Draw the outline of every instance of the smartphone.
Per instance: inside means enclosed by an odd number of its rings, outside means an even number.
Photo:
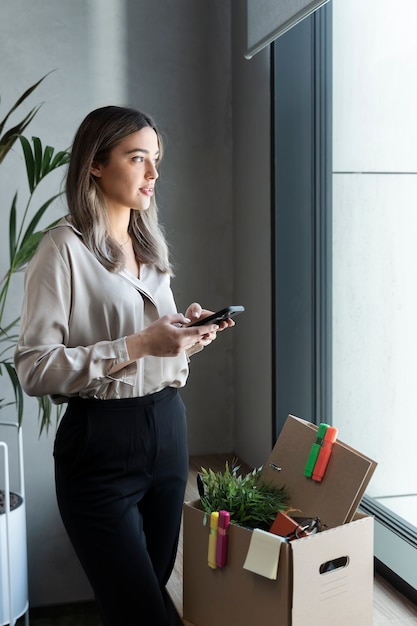
[[[188,323],[188,327],[197,326],[214,323],[218,324],[220,322],[233,317],[245,310],[244,306],[238,305],[231,305],[213,314],[198,320],[189,324]]]

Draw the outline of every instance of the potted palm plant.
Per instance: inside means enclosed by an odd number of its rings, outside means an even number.
[[[66,149],[55,153],[55,149],[48,145],[44,147],[39,137],[32,137],[31,142],[22,134],[39,110],[39,106],[32,108],[20,122],[5,130],[11,116],[33,92],[45,78],[44,76],[27,90],[12,107],[0,123],[0,166],[16,141],[20,142],[24,154],[25,174],[28,185],[28,194],[23,212],[19,220],[18,203],[18,192],[14,195],[8,215],[9,229],[9,267],[0,278],[0,375],[7,374],[14,393],[14,403],[0,397],[0,411],[10,404],[16,405],[18,423],[20,424],[23,416],[24,396],[13,365],[13,352],[17,337],[19,317],[6,321],[9,289],[14,275],[23,270],[35,251],[42,236],[42,231],[39,227],[41,221],[51,204],[60,196],[62,192],[55,194],[39,207],[33,208],[34,194],[38,187],[51,172],[68,163],[69,153]],[[38,401],[39,405],[40,431],[47,430],[51,422],[51,405],[49,397],[39,397]]]
[[[41,222],[52,203],[60,196],[62,192],[53,195],[39,207],[35,206],[34,195],[38,187],[51,172],[68,163],[70,153],[66,150],[58,151],[48,145],[44,147],[39,137],[32,137],[30,141],[23,133],[41,107],[35,106],[15,125],[10,124],[13,115],[47,76],[44,76],[25,91],[0,122],[0,166],[15,144],[20,144],[24,158],[24,176],[27,182],[28,190],[23,209],[19,210],[19,199],[17,191],[12,199],[8,215],[9,267],[0,277],[0,377],[8,383],[12,400],[0,396],[0,411],[15,404],[16,420],[0,421],[0,463],[0,477],[3,482],[0,486],[0,624],[14,624],[16,619],[27,611],[27,580],[26,527],[21,426],[24,404],[24,394],[13,366],[13,353],[17,338],[20,318],[10,314],[8,307],[8,297],[13,279],[18,272],[22,272],[33,255],[42,236]],[[14,427],[17,434],[17,451],[19,478],[19,493],[11,492],[9,486],[9,443],[1,440],[7,427]],[[38,401],[39,409],[39,432],[47,431],[51,423],[51,403],[49,397],[39,397]]]

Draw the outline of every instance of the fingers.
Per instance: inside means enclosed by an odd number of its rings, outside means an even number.
[[[220,322],[219,326],[219,330],[221,331],[227,328],[231,327],[235,325],[235,321],[233,319],[229,318],[228,318],[225,320]]]
[[[177,338],[180,345],[187,348],[198,343],[204,338],[210,337],[210,341],[216,338],[216,333],[219,329],[219,324],[209,324],[202,326],[188,326],[189,320],[181,314],[175,314],[177,315],[166,316],[165,318],[166,322],[175,328],[174,334]]]
[[[184,350],[189,350],[198,345],[202,347],[207,346],[218,337],[216,333],[236,324],[232,319],[227,319],[218,323],[214,323],[195,326],[189,326],[190,321],[197,315],[206,317],[210,312],[204,309],[197,303],[194,303],[188,307],[185,317],[182,313],[167,315],[160,318],[147,329],[147,334],[150,334],[151,352],[154,356],[173,356],[178,354]]]
[[[166,322],[175,326],[180,327],[187,325],[191,322],[190,318],[185,316],[181,313],[178,313],[160,318],[161,320],[165,320]]]
[[[199,303],[193,302],[195,303],[190,304],[186,311],[186,316],[188,319],[189,317],[192,322],[196,321],[201,317],[202,309],[201,305]]]
[[[198,341],[205,337],[213,335],[214,339],[216,334],[220,327],[216,324],[211,324],[209,325],[190,327],[185,327],[181,330],[188,336],[196,341]]]

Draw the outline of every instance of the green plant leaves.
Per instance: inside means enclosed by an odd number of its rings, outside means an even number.
[[[18,239],[16,239],[16,229],[11,220],[9,226],[10,254],[10,264],[12,273],[20,270],[30,259],[33,255],[43,235],[43,230],[35,231],[48,208],[52,203],[56,199],[62,194],[58,193],[47,200],[38,210],[35,214],[24,232],[20,231],[19,236],[21,240],[20,245]],[[54,222],[47,227],[49,228],[57,222]]]
[[[289,503],[289,494],[286,488],[266,483],[262,477],[262,466],[245,475],[239,474],[240,467],[233,462],[232,469],[226,461],[225,471],[216,473],[210,469],[201,468],[201,475],[204,493],[201,497],[201,504],[205,512],[209,514],[214,511],[227,510],[230,514],[232,523],[251,528],[257,528],[269,530],[278,512],[287,510]]]
[[[30,192],[33,193],[35,189],[42,179],[55,169],[69,162],[69,151],[59,151],[53,159],[54,149],[50,146],[46,146],[44,151],[41,141],[38,137],[32,137],[33,149],[26,137],[20,135],[19,139],[21,143],[25,159],[26,169]]]
[[[31,143],[22,133],[37,113],[41,105],[32,108],[19,123],[4,131],[6,125],[11,115],[34,91],[48,74],[46,74],[23,93],[0,123],[0,165],[18,137],[22,148],[29,191],[25,207],[20,218],[18,208],[18,192],[14,194],[9,213],[9,253],[10,267],[0,279],[0,375],[7,374],[14,394],[14,403],[0,397],[0,410],[12,404],[16,406],[18,420],[20,424],[23,416],[24,394],[15,370],[12,357],[18,336],[19,318],[3,325],[10,284],[15,273],[23,269],[35,252],[43,233],[40,224],[49,207],[62,193],[58,193],[52,196],[33,212],[34,193],[41,181],[53,171],[69,162],[69,154],[67,150],[55,152],[54,148],[48,145],[44,148],[40,137],[32,137]],[[44,431],[48,431],[51,424],[52,403],[48,395],[38,398],[40,430],[39,435]],[[60,414],[60,409],[57,409],[57,422]]]
[[[22,134],[25,129],[35,116],[41,106],[41,104],[31,109],[29,113],[17,124],[11,128],[2,135],[5,126],[9,118],[32,93],[49,74],[49,72],[25,91],[18,99],[8,112],[4,118],[0,123],[0,163],[2,162],[20,134]]]
[[[44,431],[47,435],[52,424],[52,403],[49,396],[42,396],[37,398],[38,404],[38,420],[40,424],[39,437]],[[55,421],[57,425],[61,414],[62,404],[56,408],[55,415]]]
[[[23,413],[23,392],[15,370],[12,364],[8,362],[4,362],[3,364],[7,372],[13,388],[15,398],[15,402],[17,410],[18,423],[20,424],[22,419]]]
[[[12,273],[14,273],[23,267],[28,262],[35,252],[44,232],[39,231],[34,233],[29,237],[25,240],[16,252],[13,258],[12,263],[11,269]]]
[[[10,211],[9,218],[9,245],[10,265],[11,263],[16,251],[16,222],[17,218],[16,216],[17,196],[17,192],[16,192],[13,199]]]

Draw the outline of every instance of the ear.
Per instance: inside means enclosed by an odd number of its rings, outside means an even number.
[[[101,164],[98,163],[94,161],[91,166],[90,168],[90,172],[93,176],[97,177],[101,177]]]

